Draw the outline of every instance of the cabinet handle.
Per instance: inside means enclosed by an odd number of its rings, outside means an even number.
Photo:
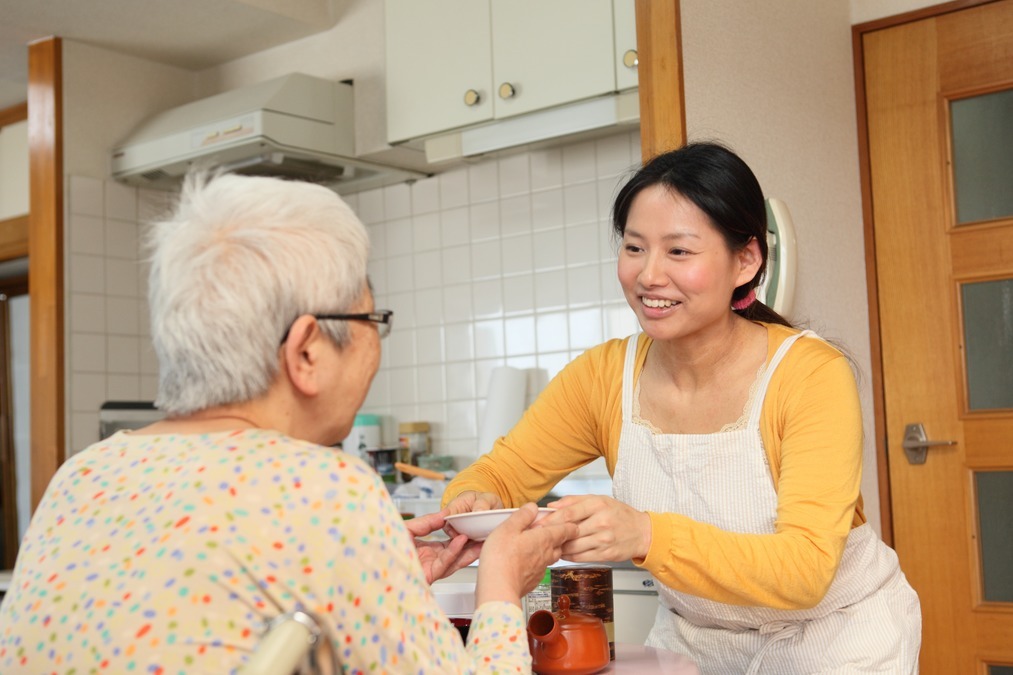
[[[481,95],[475,89],[470,89],[465,92],[464,97],[464,101],[465,105],[470,107],[478,104],[481,100]]]
[[[499,96],[503,99],[508,99],[514,97],[516,91],[513,85],[509,82],[505,82],[500,85],[498,91]]]
[[[634,68],[638,66],[638,54],[636,50],[627,50],[623,56],[623,63],[626,67],[630,68]]]

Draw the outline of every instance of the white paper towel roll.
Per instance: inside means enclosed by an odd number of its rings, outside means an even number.
[[[526,371],[505,366],[494,369],[491,374],[485,413],[479,432],[479,452],[484,453],[490,451],[498,438],[504,435],[520,420],[525,408],[527,385]]]

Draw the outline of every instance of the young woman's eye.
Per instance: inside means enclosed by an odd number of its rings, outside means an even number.
[[[669,251],[669,255],[678,256],[683,256],[688,255],[689,252],[687,250],[679,248],[674,248]]]
[[[633,244],[625,244],[623,249],[627,252],[632,253],[636,253],[642,250],[640,247]]]

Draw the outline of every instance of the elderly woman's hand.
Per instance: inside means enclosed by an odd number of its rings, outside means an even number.
[[[469,540],[465,535],[457,535],[448,540],[437,540],[431,541],[418,539],[443,528],[445,524],[444,517],[450,513],[445,509],[440,512],[429,514],[405,521],[406,527],[415,539],[416,548],[428,583],[444,578],[478,559],[483,543]]]

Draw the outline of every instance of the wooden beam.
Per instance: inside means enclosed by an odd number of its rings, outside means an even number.
[[[27,103],[21,103],[0,110],[0,128],[15,123],[23,121],[27,118]]]
[[[0,221],[0,262],[28,256],[28,238],[29,216],[21,216]]]
[[[60,38],[50,37],[29,44],[28,133],[30,189],[29,224],[30,333],[32,337],[30,364],[31,503],[34,512],[51,478],[65,459],[65,419],[63,339],[64,327],[63,276],[63,224],[62,47]]]
[[[680,8],[679,0],[635,0],[638,65],[641,146],[643,162],[663,152],[682,146],[686,141],[686,132],[681,45]]]

